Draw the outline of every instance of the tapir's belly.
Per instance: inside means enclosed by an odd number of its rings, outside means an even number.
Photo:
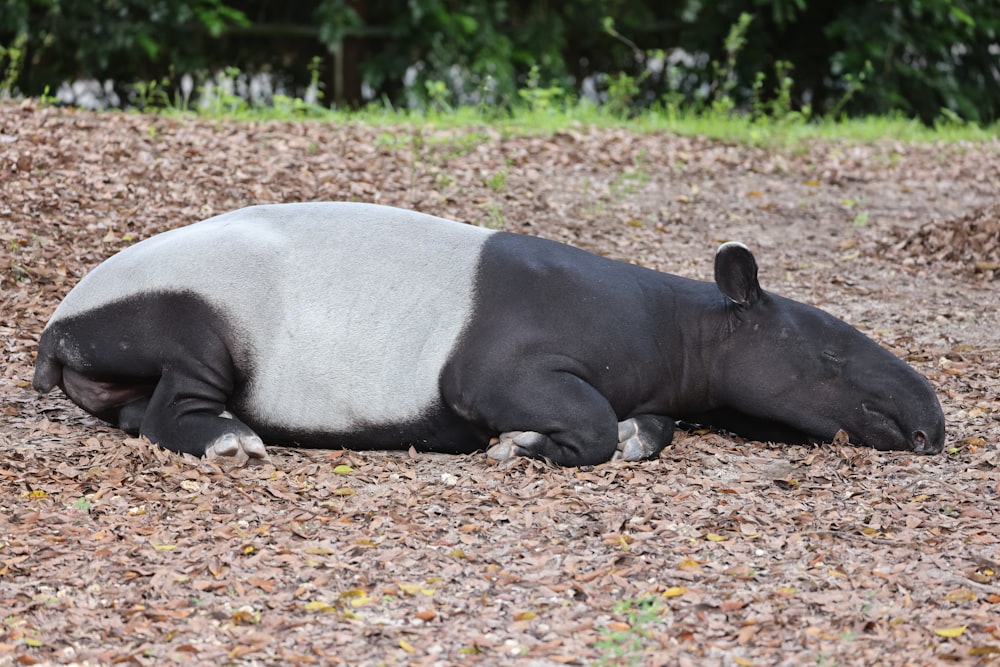
[[[252,421],[269,429],[321,433],[356,432],[372,425],[414,421],[438,402],[440,373],[472,312],[476,270],[488,230],[385,207],[337,203],[251,207],[156,236],[118,254],[89,273],[61,304],[52,320],[69,317],[132,296],[169,292],[191,293],[210,304],[223,321],[219,323],[240,377],[246,382],[237,399]]]
[[[356,432],[368,425],[416,421],[439,400],[439,376],[473,308],[469,277],[454,282],[457,258],[434,264],[433,277],[422,273],[419,280],[399,277],[388,282],[378,276],[352,275],[349,285],[328,291],[305,303],[293,287],[280,299],[288,306],[272,321],[242,326],[253,342],[247,365],[252,368],[242,403],[257,421],[270,427],[329,432]],[[399,258],[389,258],[389,266],[399,266]]]

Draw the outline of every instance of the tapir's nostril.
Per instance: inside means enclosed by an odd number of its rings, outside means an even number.
[[[912,448],[913,451],[920,454],[932,454],[938,451],[929,440],[929,439],[925,431],[919,429],[912,432],[911,436]]]

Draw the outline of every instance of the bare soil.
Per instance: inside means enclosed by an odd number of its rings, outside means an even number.
[[[550,136],[513,136],[495,129],[444,130],[314,122],[236,122],[62,110],[29,103],[0,105],[0,343],[3,347],[0,441],[0,665],[66,664],[643,665],[858,665],[995,664],[1000,660],[1000,306],[998,259],[1000,140],[973,144],[815,142],[785,149],[754,148],[698,138],[572,126]],[[264,202],[347,199],[377,202],[548,237],[665,271],[709,279],[716,244],[741,239],[756,252],[765,288],[828,309],[907,359],[936,385],[948,421],[946,453],[930,458],[840,445],[809,447],[752,442],[713,432],[681,433],[657,460],[567,470],[525,459],[492,466],[485,457],[271,448],[272,465],[233,469],[171,454],[95,422],[57,393],[41,398],[30,389],[34,349],[45,322],[60,299],[90,267],[138,239],[237,207]]]

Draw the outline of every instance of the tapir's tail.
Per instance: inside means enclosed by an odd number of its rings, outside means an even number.
[[[55,347],[52,343],[50,337],[43,332],[39,345],[36,362],[35,371],[32,383],[33,387],[40,393],[47,393],[61,382],[63,365],[55,355]]]

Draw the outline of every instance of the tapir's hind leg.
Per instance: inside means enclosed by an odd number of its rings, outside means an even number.
[[[87,411],[133,435],[142,435],[171,451],[209,457],[235,456],[240,464],[251,458],[268,458],[263,443],[252,430],[225,410],[225,395],[216,388],[199,379],[184,375],[183,371],[166,371],[157,382],[96,381],[70,367],[63,367],[61,384],[64,392]]]
[[[97,380],[68,366],[62,366],[58,382],[64,392],[70,399],[89,413],[133,435],[139,434],[141,419],[155,386],[155,381],[119,381]]]
[[[40,340],[34,387],[44,394],[58,384],[69,398],[88,412],[133,434],[142,434],[166,449],[202,456],[233,456],[243,462],[249,458],[268,458],[262,442],[249,426],[225,412],[237,381],[237,372],[224,336],[226,323],[208,304],[188,294],[155,293],[147,297],[114,302],[50,324]]]
[[[215,387],[183,372],[168,370],[164,372],[152,394],[141,421],[140,433],[161,446],[174,451],[212,458],[220,456],[234,456],[240,464],[251,458],[264,459],[268,458],[262,441],[251,428],[225,411],[226,396]]]

